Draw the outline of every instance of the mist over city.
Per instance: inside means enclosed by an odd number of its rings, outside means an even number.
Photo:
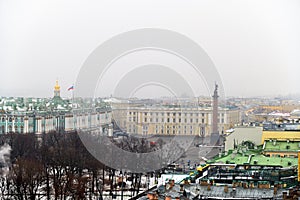
[[[300,192],[300,92],[298,83],[300,71],[300,2],[296,0],[253,0],[239,1],[196,0],[188,1],[172,0],[158,1],[122,0],[80,1],[74,0],[54,1],[42,0],[36,1],[0,0],[0,199],[33,200],[102,200],[107,199],[130,200],[270,199],[298,199]]]

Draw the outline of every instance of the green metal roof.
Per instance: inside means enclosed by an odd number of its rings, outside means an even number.
[[[296,166],[298,161],[298,159],[297,158],[287,157],[283,158],[279,157],[268,157],[261,154],[254,154],[254,156],[252,156],[249,164],[256,165],[275,165],[273,166],[279,165],[283,167]],[[238,154],[235,155],[233,159],[231,156],[233,154],[229,154],[228,156],[223,157],[219,159],[215,159],[215,163],[216,162],[226,163],[226,161],[230,163],[239,164],[243,164],[247,163],[249,156]],[[257,163],[253,162],[256,161],[257,161]],[[288,164],[290,163],[291,165]]]
[[[272,141],[272,142],[267,140],[266,142],[265,140],[265,147],[264,151],[277,151],[279,152],[284,151],[284,152],[289,151],[298,152],[296,151],[300,150],[299,146],[300,142],[296,142],[292,141],[289,142],[285,141]]]

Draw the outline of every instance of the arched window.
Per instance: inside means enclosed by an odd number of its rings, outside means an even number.
[[[9,117],[9,122],[12,122],[12,117]]]
[[[5,127],[6,126],[2,125],[1,132],[2,133],[4,134],[5,132]]]
[[[12,126],[10,124],[8,127],[8,132],[11,133],[12,133]]]
[[[15,130],[15,133],[18,133],[18,126],[16,125],[14,126]]]
[[[2,117],[2,122],[5,122],[5,117]]]
[[[24,127],[22,125],[20,131],[22,133],[24,133]]]

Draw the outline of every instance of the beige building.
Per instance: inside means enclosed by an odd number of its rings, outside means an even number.
[[[262,127],[235,127],[233,131],[230,133],[226,134],[225,141],[225,151],[229,151],[228,150],[234,149],[234,143],[236,144],[240,144],[244,141],[250,141],[254,143],[256,145],[260,145],[261,143],[262,134],[263,130]]]
[[[113,110],[113,117],[120,128],[128,133],[134,134],[151,135],[149,134],[170,135],[202,135],[206,136],[210,135],[212,126],[212,108],[188,107],[182,108],[174,106],[141,106],[126,104],[128,105],[122,104],[116,105],[115,103]],[[236,124],[240,123],[240,111],[224,109],[219,108],[218,124],[220,133],[232,127]]]

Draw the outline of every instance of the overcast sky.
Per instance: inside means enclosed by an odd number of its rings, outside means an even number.
[[[0,96],[28,96],[49,97],[53,95],[53,88],[56,78],[60,82],[62,89],[62,96],[72,96],[66,89],[76,82],[77,75],[82,65],[92,51],[105,41],[114,36],[127,31],[142,28],[158,28],[172,30],[185,35],[199,44],[206,52],[214,63],[222,79],[225,90],[226,96],[251,96],[282,95],[300,93],[299,81],[300,73],[300,0],[254,0],[244,1],[238,0],[228,1],[222,0],[218,1],[210,0],[205,1],[163,0],[120,0],[95,1],[59,0],[55,1],[31,0],[0,0]],[[109,90],[104,94],[98,94],[104,96],[109,95]],[[145,95],[141,90],[135,93]]]

